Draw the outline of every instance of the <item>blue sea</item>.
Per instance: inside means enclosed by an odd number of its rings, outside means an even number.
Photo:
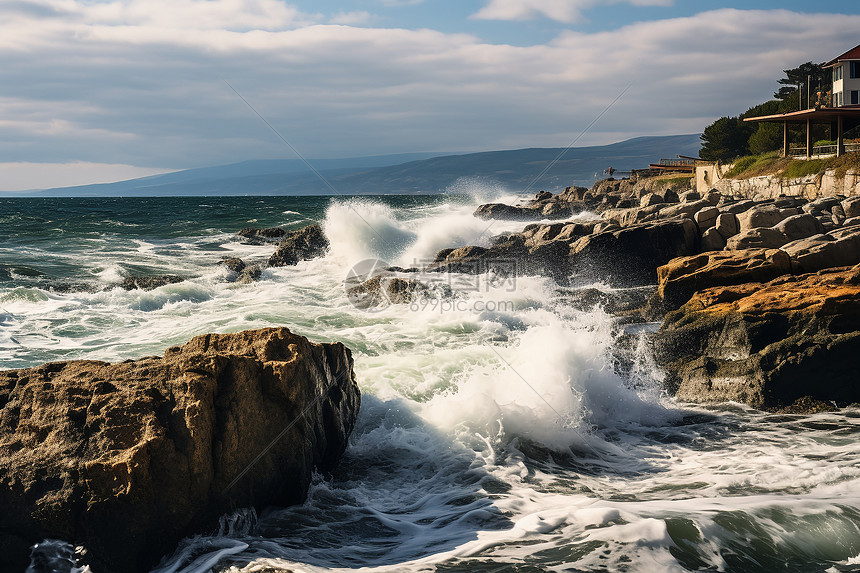
[[[662,391],[661,378],[642,339],[630,345],[630,330],[601,308],[569,304],[572,292],[543,277],[437,275],[454,298],[357,309],[346,295],[343,282],[362,261],[382,260],[403,267],[421,267],[442,248],[489,243],[492,236],[520,229],[523,223],[481,221],[471,215],[477,205],[490,199],[512,202],[518,197],[478,185],[457,195],[354,197],[36,198],[0,200],[0,368],[20,368],[66,359],[122,360],[156,354],[203,333],[283,325],[315,341],[341,341],[353,350],[363,406],[344,458],[335,474],[315,477],[308,500],[299,507],[241,511],[223,518],[220,533],[186,539],[158,567],[158,573],[295,571],[447,572],[652,571],[823,572],[860,571],[860,410],[806,416],[769,414],[731,403],[707,407],[677,403]],[[266,268],[256,283],[233,283],[221,259],[238,256],[248,263],[265,263],[275,246],[249,243],[235,233],[246,226],[296,228],[320,222],[332,243],[328,255],[290,267]],[[124,277],[179,274],[184,280],[148,291],[119,288]],[[613,290],[589,277],[575,277],[576,288]]]

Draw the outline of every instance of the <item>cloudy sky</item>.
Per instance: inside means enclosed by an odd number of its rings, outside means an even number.
[[[419,151],[457,152],[569,145],[611,104],[611,108],[578,140],[577,145],[603,144],[641,135],[696,133],[720,115],[734,115],[768,99],[784,69],[809,61],[823,62],[860,43],[860,11],[856,0],[818,2],[745,0],[0,0],[0,191],[117,180],[163,171],[255,159],[295,157],[229,87],[227,81],[307,158],[348,157]]]

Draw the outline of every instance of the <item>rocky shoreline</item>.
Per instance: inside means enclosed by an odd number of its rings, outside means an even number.
[[[524,272],[538,271],[562,280],[576,273],[617,286],[657,285],[647,304],[636,310],[625,309],[624,320],[657,321],[662,325],[649,339],[658,365],[666,371],[665,389],[682,401],[700,403],[735,401],[765,410],[814,411],[860,403],[860,388],[850,356],[860,351],[860,197],[824,197],[810,202],[801,197],[745,198],[722,195],[714,189],[703,198],[695,191],[655,193],[652,185],[607,180],[599,182],[591,189],[569,188],[557,196],[541,193],[529,204],[517,208],[517,219],[525,213],[594,213],[596,218],[588,223],[545,223],[524,228],[523,232],[494,239],[495,246],[483,251],[470,247],[440,252],[438,264],[464,271],[476,257],[522,260]],[[480,206],[474,215],[485,218],[509,217],[510,212],[499,206]]]
[[[360,396],[353,371],[351,351],[341,344],[314,344],[282,327],[227,334],[207,334],[167,350],[163,356],[111,364],[93,361],[56,362],[29,369],[0,371],[0,507],[0,571],[24,571],[29,561],[31,546],[45,539],[60,539],[86,547],[84,559],[96,571],[147,572],[185,536],[217,529],[219,517],[236,509],[300,503],[305,499],[313,471],[330,471],[344,452],[359,410]]]

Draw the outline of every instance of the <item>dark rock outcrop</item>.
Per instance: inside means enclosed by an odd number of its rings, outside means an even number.
[[[163,356],[111,364],[93,361],[57,362],[30,369],[0,371],[0,535],[0,547],[19,549],[0,553],[0,571],[23,570],[28,556],[20,550],[47,537],[85,545],[94,570],[117,573],[147,571],[184,536],[214,528],[220,515],[240,507],[295,504],[304,500],[314,468],[331,469],[344,451],[358,411],[360,398],[353,372],[351,352],[341,344],[314,344],[282,327],[229,334],[199,336],[180,347],[169,348]]]
[[[262,270],[258,264],[247,265],[241,258],[235,257],[229,257],[222,260],[222,264],[231,272],[227,279],[229,282],[233,282],[245,284],[253,282],[259,279],[262,274]]]
[[[310,225],[301,229],[286,234],[285,238],[279,243],[277,249],[268,260],[268,265],[274,267],[295,265],[301,260],[307,260],[323,256],[329,247],[329,242],[319,225]]]
[[[698,230],[693,220],[682,218],[673,220],[631,225],[617,230],[591,234],[577,240],[570,245],[569,262],[570,271],[581,275],[604,279],[615,286],[626,286],[654,284],[657,277],[655,269],[676,257],[698,253]]]
[[[284,229],[279,227],[269,228],[252,228],[244,228],[237,232],[238,235],[246,239],[246,243],[258,244],[271,243],[276,242],[286,235],[287,231]]]
[[[405,279],[400,277],[384,275],[378,275],[359,284],[347,288],[346,293],[349,300],[357,308],[364,309],[381,308],[393,304],[408,304],[421,298],[431,298],[431,292],[428,286],[416,279]]]
[[[860,269],[859,265],[851,268],[833,269],[800,276],[784,276],[765,284],[757,283],[711,288],[698,292],[680,309],[667,315],[660,331],[655,338],[655,355],[667,372],[667,384],[680,400],[700,403],[734,401],[765,409],[781,409],[804,397],[844,405],[860,400],[860,382],[857,377],[856,361],[860,348]]]
[[[133,276],[125,277],[119,286],[126,290],[151,290],[165,285],[178,283],[187,279],[177,275],[165,274],[167,275],[145,276]]]

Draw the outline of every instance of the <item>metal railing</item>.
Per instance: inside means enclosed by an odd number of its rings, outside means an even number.
[[[837,144],[829,144],[825,145],[813,146],[811,157],[815,158],[825,156],[836,155],[837,151]],[[789,155],[794,158],[806,158],[806,145],[796,145],[794,146],[790,146]],[[844,152],[860,151],[860,142],[852,142],[843,144]]]

